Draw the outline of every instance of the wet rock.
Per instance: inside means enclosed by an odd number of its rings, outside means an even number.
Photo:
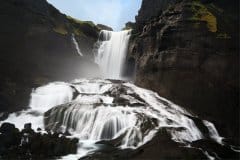
[[[17,130],[15,127],[16,126],[10,123],[3,123],[0,128],[0,131],[2,134],[13,133]]]
[[[231,149],[230,146],[227,146],[219,144],[211,140],[201,139],[203,140],[200,140],[192,142],[192,146],[194,147],[201,148],[205,151],[207,151],[209,155],[217,158],[218,159],[229,159],[236,160],[240,158],[240,154]]]
[[[171,137],[166,129],[163,128],[155,135],[152,141],[146,144],[142,147],[138,149],[138,152],[136,152],[132,159],[136,160],[141,159],[157,160],[172,159],[194,159],[198,160],[202,159],[206,159],[206,157],[201,151],[197,149],[184,147],[184,145],[176,142],[172,141]]]
[[[77,99],[77,97],[80,93],[79,92],[74,86],[69,86],[72,88],[73,92],[73,99],[72,97],[73,101],[76,97]]]
[[[210,138],[209,135],[209,130],[208,129],[204,124],[202,120],[196,117],[185,115],[188,117],[193,120],[195,124],[201,132],[205,138]]]
[[[115,97],[113,101],[113,103],[121,104],[125,105],[129,104],[129,100],[122,97]]]
[[[24,124],[24,130],[23,128],[22,133],[24,133],[33,134],[34,132],[34,130],[32,128],[32,124],[31,123],[28,123]]]
[[[24,128],[21,132],[17,129],[16,129],[14,125],[9,123],[3,123],[0,128],[0,158],[7,159],[41,159],[52,158],[69,154],[73,154],[77,152],[77,147],[78,139],[70,139],[63,136],[59,136],[58,134],[50,134],[52,133],[44,134],[36,133],[32,130],[31,125],[31,123],[26,124],[25,123]]]
[[[10,153],[11,151],[15,151],[18,147],[19,142],[20,144],[21,139],[21,135],[19,131],[13,124],[7,123],[3,123],[0,128],[0,156],[6,154]]]
[[[198,160],[207,159],[207,158],[200,149],[183,147],[183,145],[175,142],[171,140],[171,136],[169,134],[166,129],[162,129],[154,136],[153,140],[149,142],[141,147],[135,150],[131,149],[126,149],[120,150],[111,145],[109,146],[109,142],[106,142],[102,141],[98,143],[102,144],[106,144],[107,145],[104,149],[92,154],[82,158],[84,160],[96,160],[94,159],[102,160],[106,159],[117,160],[127,159],[132,160],[156,160],[177,159],[191,159]],[[111,143],[115,143],[118,141],[116,140]]]
[[[4,112],[3,112],[1,113],[0,114],[0,121],[2,121],[8,118],[8,113]]]

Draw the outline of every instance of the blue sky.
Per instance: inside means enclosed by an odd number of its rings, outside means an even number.
[[[62,12],[75,18],[77,18],[81,20],[85,20],[92,21],[97,24],[101,23],[107,25],[111,27],[115,30],[121,30],[124,26],[125,23],[129,21],[135,21],[135,17],[137,13],[140,8],[142,0],[48,0],[49,4],[50,3]]]

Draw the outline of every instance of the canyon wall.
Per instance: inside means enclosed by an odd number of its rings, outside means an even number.
[[[0,3],[0,15],[1,19],[0,32],[0,55],[0,75],[1,79],[0,90],[0,112],[5,111],[14,111],[19,110],[27,106],[29,98],[32,88],[56,80],[71,80],[75,78],[90,76],[89,73],[93,71],[97,72],[97,67],[93,61],[93,56],[92,49],[94,44],[97,40],[100,29],[91,22],[86,22],[74,19],[61,13],[45,0],[2,0]],[[72,37],[74,34],[82,53],[84,54],[83,57],[79,56],[73,42]]]
[[[133,34],[130,41],[127,62],[129,66],[135,66],[135,82],[137,85],[151,89],[157,92],[162,96],[167,98],[204,118],[214,122],[219,130],[221,135],[237,139],[239,136],[239,41],[238,0],[231,1],[197,0],[179,0],[175,1],[153,0],[143,0],[142,6],[136,19],[133,30]]]

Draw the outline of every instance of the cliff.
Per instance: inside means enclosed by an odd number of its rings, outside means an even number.
[[[128,66],[135,66],[135,81],[137,85],[151,89],[157,92],[162,96],[167,98],[206,119],[215,123],[221,135],[233,138],[238,142],[239,132],[239,41],[238,0],[231,1],[197,0],[192,1],[190,0],[166,1],[162,0],[143,0],[142,6],[136,19],[135,27],[129,45],[129,51],[127,60]]]
[[[1,79],[0,90],[0,112],[5,111],[14,111],[19,110],[27,106],[32,88],[49,82],[55,80],[71,80],[75,78],[89,76],[89,70],[97,72],[97,66],[92,62],[93,54],[92,52],[93,44],[97,41],[99,29],[91,22],[78,21],[61,13],[45,0],[2,0],[0,3],[0,15],[1,19],[0,32],[0,54],[0,75]],[[73,33],[83,53],[83,57],[79,56],[72,39]]]

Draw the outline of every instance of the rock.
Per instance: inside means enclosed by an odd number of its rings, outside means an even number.
[[[80,93],[79,92],[74,86],[69,86],[72,88],[73,92],[73,99],[72,97],[73,101],[76,97],[77,99],[77,97]]]
[[[208,129],[204,124],[202,120],[196,117],[194,117],[186,115],[188,117],[193,120],[195,124],[201,132],[205,138],[210,138],[209,135],[209,130]]]
[[[15,125],[14,125],[10,123],[3,123],[0,128],[0,132],[3,134],[5,134],[12,133],[16,131]]]
[[[125,159],[134,160],[146,160],[144,159],[151,160],[156,160],[177,159],[197,159],[195,160],[207,159],[207,157],[203,154],[201,150],[194,148],[190,148],[182,147],[181,144],[175,142],[171,140],[171,136],[169,134],[166,129],[162,129],[157,133],[151,141],[139,148],[135,150],[131,149],[127,149],[119,150],[118,148],[114,148],[114,145],[118,143],[117,139],[109,142],[104,142],[106,141],[98,142],[101,144],[105,144],[100,151],[93,153],[83,158],[83,160],[96,160],[94,159],[102,160],[106,159],[117,160]]]
[[[24,128],[20,133],[18,129],[16,129],[14,125],[9,123],[3,123],[0,128],[0,158],[7,159],[51,159],[58,156],[61,156],[69,154],[73,154],[77,152],[77,147],[78,139],[70,139],[63,136],[61,137],[57,134],[45,134],[35,133],[31,128],[31,123],[26,124],[25,123]]]
[[[118,97],[120,96],[116,97],[115,97],[113,101],[113,103],[119,104],[122,105],[130,104],[129,100],[122,97]]]
[[[16,129],[14,125],[9,123],[3,123],[0,128],[0,157],[9,154],[16,154],[16,151],[21,141],[21,135],[18,129]]]
[[[73,33],[81,51],[84,55],[84,58],[89,61],[89,60],[94,58],[93,48],[95,43],[98,39],[98,36],[100,31],[99,27],[92,22],[90,21],[83,21],[67,16],[67,19],[71,25],[73,29]],[[91,66],[87,66],[89,67]],[[91,68],[87,68],[89,69]]]
[[[24,133],[33,134],[34,132],[34,130],[32,128],[32,124],[31,123],[28,123],[24,124],[24,130],[23,128],[22,133]]]
[[[182,144],[180,144],[171,140],[171,136],[169,134],[166,129],[163,128],[163,129],[158,132],[159,133],[155,135],[154,139],[145,145],[141,148],[139,148],[135,155],[133,159],[145,159],[154,160],[175,159],[206,159],[206,157],[200,150],[192,148],[187,148],[182,146]]]
[[[126,26],[121,30],[129,30],[135,28],[135,23],[133,22],[128,22],[124,25]]]
[[[192,146],[194,147],[201,148],[206,151],[210,154],[210,156],[216,157],[216,156],[220,158],[221,159],[231,159],[235,160],[239,159],[240,155],[239,153],[234,151],[228,146],[222,145],[215,142],[211,140],[207,140],[203,139],[204,140],[200,140],[192,142]]]
[[[236,8],[237,1],[231,2],[225,0],[220,2],[216,1],[209,3],[211,1],[203,1],[205,2],[184,0],[180,1],[168,1],[169,3],[163,0],[144,1],[137,17],[135,27],[129,43],[129,51],[127,57],[128,64],[136,68],[132,75],[137,85],[156,91],[162,96],[180,105],[198,115],[203,119],[214,122],[221,136],[233,138],[236,142],[239,137],[239,130],[235,127],[239,125],[239,44],[237,43],[239,38],[237,26],[239,26],[238,22],[237,6]],[[204,17],[207,13],[208,18]]]
[[[174,4],[177,0],[143,0],[142,3],[142,4],[137,16],[136,15],[136,20],[137,26],[136,26],[138,31],[141,31],[142,27],[152,18],[157,16],[163,11],[167,9],[167,8],[170,4]]]
[[[105,30],[112,31],[114,30],[110,27],[102,24],[97,24],[97,27],[101,30]]]
[[[4,112],[3,112],[1,113],[0,114],[0,121],[3,121],[8,118],[8,113]]]
[[[31,123],[27,123],[25,124],[24,125],[24,129],[29,130],[33,129],[31,128],[32,124]]]
[[[70,21],[68,17],[60,12],[45,0],[22,0],[21,2],[18,0],[3,0],[0,5],[2,25],[0,27],[0,41],[1,45],[0,50],[1,55],[0,66],[0,77],[2,77],[0,88],[0,112],[12,112],[24,109],[28,106],[31,90],[34,88],[52,81],[58,80],[59,81],[70,80],[81,77],[90,76],[90,69],[95,76],[98,70],[96,64],[91,60],[93,56],[92,49],[95,42],[97,41],[99,29],[93,24],[89,22],[85,22],[79,23],[75,21]],[[75,47],[72,41],[72,34],[74,34],[82,52],[84,53],[84,57],[79,56]]]

